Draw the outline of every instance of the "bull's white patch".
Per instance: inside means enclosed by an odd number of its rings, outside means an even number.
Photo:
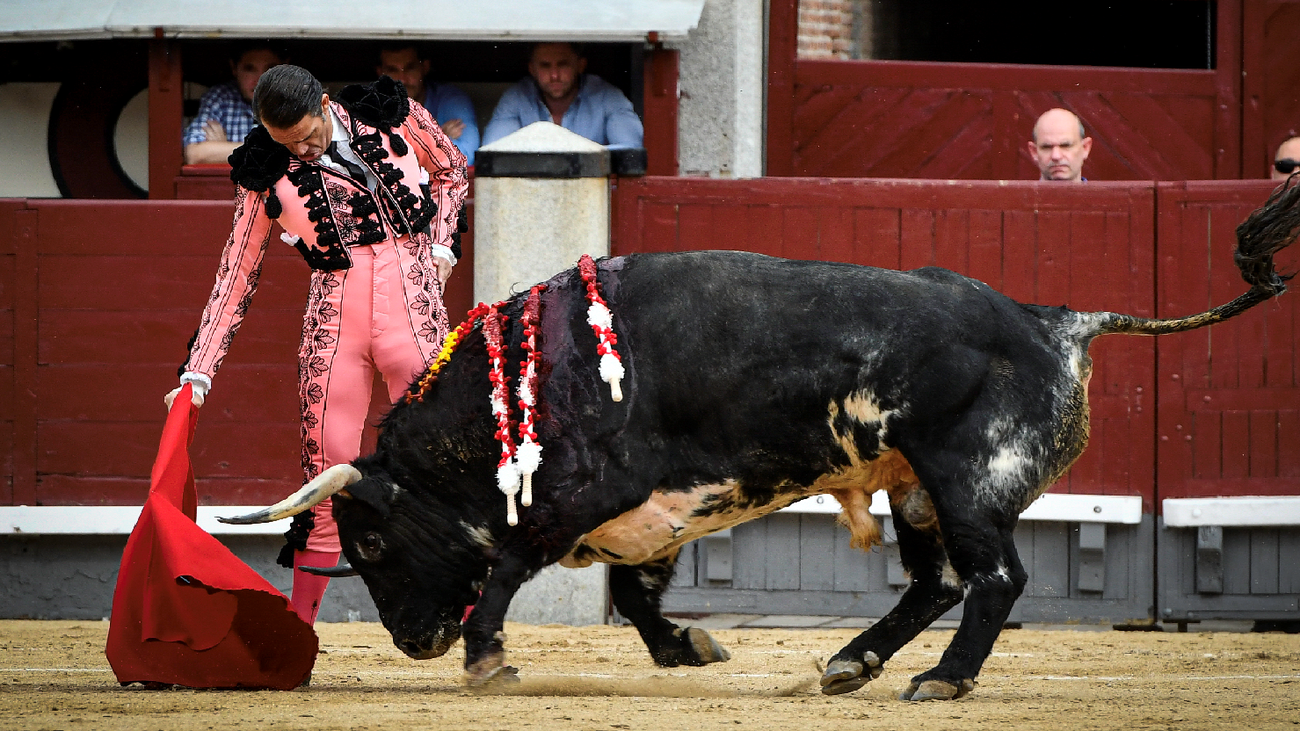
[[[977,476],[976,493],[988,502],[999,503],[1007,499],[1009,495],[1024,493],[1037,486],[1041,478],[1042,461],[1046,453],[1041,442],[1043,436],[1032,430],[1005,417],[991,420],[984,433],[992,451],[978,463],[984,473]]]
[[[1002,445],[998,450],[987,462],[987,468],[990,478],[1002,484],[1018,482],[1030,463],[1025,454],[1022,446],[1017,444]]]

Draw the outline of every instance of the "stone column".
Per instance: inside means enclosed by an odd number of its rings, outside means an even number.
[[[645,150],[610,150],[550,122],[536,122],[477,151],[475,170],[474,296],[477,302],[497,302],[576,264],[582,253],[596,258],[610,254],[610,205],[608,176],[613,172],[621,174],[645,174]],[[602,624],[607,620],[608,592],[607,567],[601,563],[580,570],[549,566],[517,592],[507,615],[507,620],[535,624],[557,623],[573,625]]]
[[[609,255],[610,207],[609,196],[610,152],[604,147],[550,122],[537,122],[478,150],[475,169],[475,237],[474,292],[476,301],[494,303],[574,265],[584,252],[596,258]]]

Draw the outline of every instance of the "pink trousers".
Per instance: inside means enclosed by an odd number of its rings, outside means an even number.
[[[353,263],[350,269],[313,273],[299,356],[299,382],[302,413],[302,459],[305,478],[310,480],[332,465],[350,462],[359,455],[362,433],[369,408],[375,370],[382,374],[390,401],[396,401],[434,353],[430,339],[420,337],[421,331],[445,321],[445,314],[440,317],[441,303],[431,303],[424,313],[409,307],[405,288],[410,286],[399,265],[397,247],[403,244],[391,239],[383,243],[349,248]],[[314,565],[332,565],[341,550],[330,499],[313,508],[314,526],[305,545]],[[295,571],[293,602],[314,613],[328,580]]]

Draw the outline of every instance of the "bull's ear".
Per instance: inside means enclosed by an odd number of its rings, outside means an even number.
[[[375,510],[384,518],[389,517],[391,511],[390,507],[394,494],[393,488],[390,484],[369,478],[365,478],[348,486],[346,491],[337,492],[336,497],[342,497],[361,501]]]

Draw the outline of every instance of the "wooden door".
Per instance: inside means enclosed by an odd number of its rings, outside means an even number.
[[[1160,498],[1247,495],[1300,495],[1300,370],[1297,366],[1297,336],[1300,332],[1300,299],[1293,293],[1262,304],[1227,322],[1212,327],[1158,339],[1158,486]],[[1192,314],[1229,301],[1247,289],[1232,261],[1236,226],[1265,199],[1275,186],[1269,181],[1193,181],[1159,185],[1158,312],[1162,318]],[[1281,271],[1296,271],[1300,252],[1285,250],[1278,258]]]

